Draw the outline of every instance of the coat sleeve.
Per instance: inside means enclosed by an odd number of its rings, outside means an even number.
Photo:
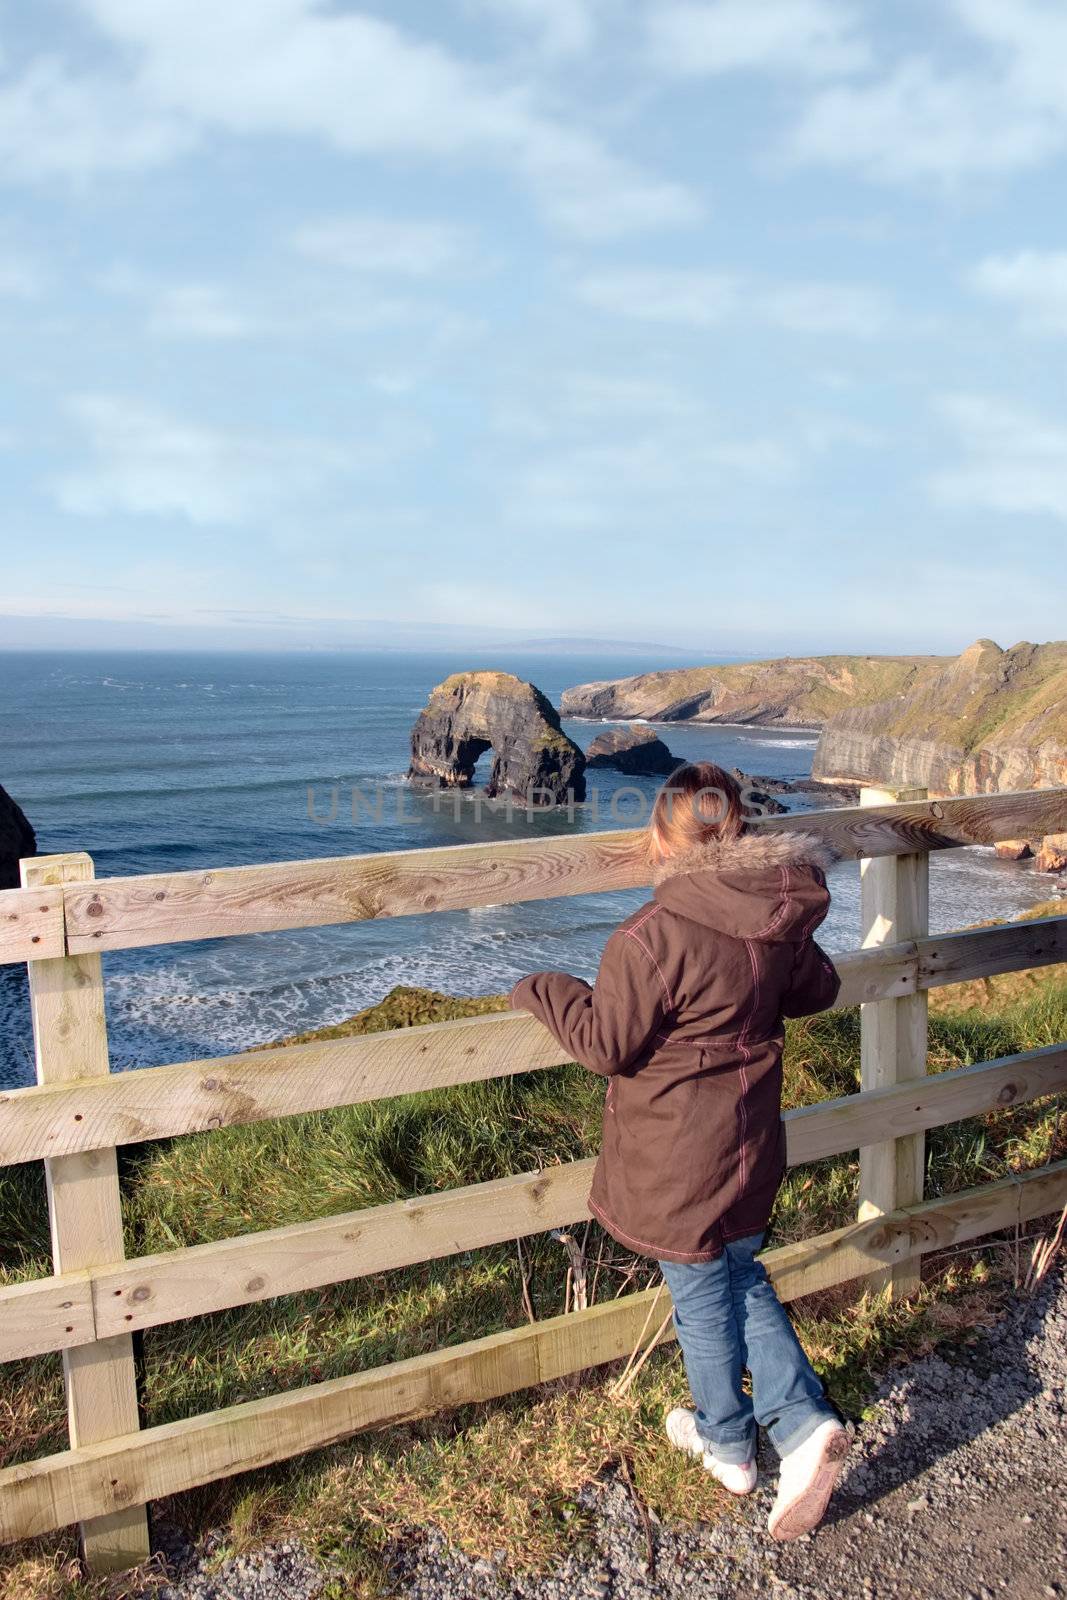
[[[537,972],[517,982],[510,996],[511,1007],[528,1011],[543,1023],[577,1062],[605,1077],[623,1071],[638,1058],[668,1013],[669,997],[657,964],[644,945],[621,929],[612,934],[605,948],[594,986],[565,973],[554,971]]]
[[[787,1017],[802,1017],[824,1010],[835,1002],[840,988],[840,977],[830,959],[814,939],[807,939],[799,947],[791,975],[789,986],[783,996],[781,1006],[783,1015]]]

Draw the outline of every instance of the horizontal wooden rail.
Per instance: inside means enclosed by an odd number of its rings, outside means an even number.
[[[100,1444],[64,1452],[0,1470],[0,1542],[10,1542],[195,1487],[335,1443],[369,1428],[406,1421],[449,1407],[495,1398],[627,1356],[645,1333],[651,1301],[667,1294],[662,1287],[381,1367],[158,1426]],[[787,1301],[894,1263],[1022,1223],[1060,1208],[1067,1197],[1067,1161],[942,1199],[933,1200],[766,1253],[762,1258],[781,1297]]]
[[[790,1300],[864,1276],[875,1269],[980,1238],[984,1234],[1016,1226],[1062,1208],[1067,1199],[1067,1159],[945,1197],[937,1197],[768,1252],[763,1258],[781,1299]]]
[[[915,941],[917,957],[917,982],[919,990],[1015,971],[1067,962],[1067,915],[1034,918],[931,936]]]
[[[999,1058],[784,1112],[789,1166],[795,1166],[914,1132],[923,1131],[990,1111],[1030,1102],[1067,1089],[1067,1045],[1058,1044]]]
[[[64,952],[64,910],[61,886],[44,891],[34,888],[13,888],[0,891],[0,965],[61,956]]]
[[[260,865],[108,879],[64,891],[68,952],[73,954],[525,901],[643,886],[650,882],[649,869],[635,848],[642,835],[629,830]],[[817,832],[845,858],[911,853],[1048,833],[1067,828],[1067,787],[805,813],[754,821],[756,830]]]
[[[363,1103],[424,1090],[501,1077],[562,1064],[569,1056],[542,1025],[526,1014],[506,1013],[241,1053],[127,1072],[77,1086],[80,1092],[65,1092],[62,1086],[37,1086],[0,1093],[0,1165],[79,1150],[141,1142],[151,1139]]]
[[[506,1012],[482,1017],[151,1067],[77,1084],[42,1085],[0,1093],[0,1165],[329,1109],[428,1089],[516,1074],[564,1064],[570,1057],[541,1025],[529,1016]],[[843,983],[835,1009],[1001,971],[1038,967],[1067,959],[1067,916],[1002,925],[834,956]]]
[[[589,1159],[546,1169],[100,1267],[62,1279],[46,1279],[0,1291],[0,1361],[41,1353],[394,1269],[556,1228],[589,1216],[586,1203],[594,1161]],[[1038,1098],[1067,1088],[1067,1047],[1048,1047],[784,1113],[790,1167],[882,1140]],[[57,1321],[57,1306],[67,1309]]]

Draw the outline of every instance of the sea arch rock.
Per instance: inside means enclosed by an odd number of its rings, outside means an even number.
[[[454,673],[433,689],[412,730],[410,781],[440,788],[470,788],[473,784],[476,765],[486,750],[492,749],[494,758],[485,791],[491,797],[512,795],[536,806],[547,806],[585,799],[585,755],[562,730],[558,713],[536,685],[497,670]]]

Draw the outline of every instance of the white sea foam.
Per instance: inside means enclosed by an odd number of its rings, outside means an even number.
[[[818,743],[817,739],[763,738],[741,735],[738,742],[747,744],[784,749],[815,749]]]

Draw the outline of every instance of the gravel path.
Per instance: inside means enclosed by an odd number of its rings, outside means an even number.
[[[857,1436],[828,1517],[816,1533],[791,1545],[775,1545],[763,1528],[773,1496],[774,1461],[761,1456],[761,1488],[714,1525],[672,1531],[649,1520],[619,1478],[590,1485],[581,1498],[591,1517],[596,1554],[569,1560],[548,1576],[510,1580],[489,1563],[457,1555],[434,1531],[412,1537],[395,1550],[393,1594],[401,1600],[689,1600],[1010,1600],[1067,1600],[1067,1279],[1061,1269],[1034,1298],[1020,1299],[974,1346],[928,1357],[889,1373],[877,1393],[878,1411]],[[286,1544],[231,1562],[209,1578],[195,1553],[170,1547],[176,1573],[162,1600],[314,1600],[324,1576],[297,1544]]]

